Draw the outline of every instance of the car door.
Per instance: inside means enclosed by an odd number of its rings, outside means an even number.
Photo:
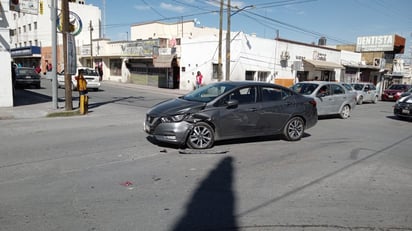
[[[365,99],[366,101],[370,101],[369,102],[374,100],[376,95],[376,90],[375,86],[371,84],[367,84],[365,87],[365,96],[366,94]]]
[[[259,111],[259,120],[257,125],[257,129],[260,134],[271,134],[278,133],[284,126],[287,121],[293,113],[295,109],[295,103],[294,98],[290,97],[291,93],[281,88],[273,87],[262,87],[261,90],[261,100],[260,98],[261,106]]]
[[[227,102],[230,100],[235,100],[239,103],[233,107],[220,107],[219,117],[218,121],[219,125],[216,129],[220,137],[229,138],[235,138],[253,136],[257,133],[257,124],[259,120],[258,118],[259,116],[258,112],[260,105],[256,102],[257,98],[257,88],[254,86],[242,87],[244,88],[237,89],[227,95],[223,100],[223,102]]]
[[[332,101],[331,109],[331,113],[336,114],[334,113],[339,113],[342,106],[348,99],[349,96],[346,89],[342,86],[337,84],[333,84],[333,83],[329,85],[331,86],[332,98],[331,103]]]
[[[331,93],[330,84],[324,84],[314,93],[316,97],[315,98],[317,105],[318,115],[324,115],[333,114],[333,109],[334,105],[333,104],[333,100],[334,100]]]

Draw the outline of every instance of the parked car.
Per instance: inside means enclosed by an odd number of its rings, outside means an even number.
[[[180,97],[162,102],[152,107],[147,113],[144,123],[144,130],[158,141],[186,146],[195,149],[204,149],[212,147],[215,141],[230,139],[283,134],[286,140],[293,141],[301,139],[305,130],[315,125],[318,119],[316,105],[316,101],[312,98],[298,94],[287,88],[277,85],[268,83],[248,81],[238,82],[227,81],[209,84]]]
[[[374,84],[370,83],[365,83],[362,82],[358,83],[352,83],[351,85],[357,93],[357,104],[360,105],[364,102],[366,102],[377,103],[378,99],[378,92]]]
[[[400,95],[400,98],[411,95],[412,93],[412,87],[407,91],[405,92]]]
[[[86,80],[88,89],[98,90],[101,85],[100,81],[100,77],[98,73],[95,69],[87,67],[78,67],[77,70],[76,74],[71,76],[71,83],[72,89],[77,89],[77,80],[75,79],[79,70],[83,71],[83,75]],[[58,79],[58,85],[61,89],[65,87],[65,83],[64,70],[62,72],[58,73],[57,77]]]
[[[396,101],[394,108],[394,113],[397,117],[402,118],[412,119],[412,94],[409,95],[404,97],[403,97]]]
[[[409,90],[412,86],[412,85],[406,84],[392,84],[389,88],[385,89],[381,97],[381,100],[384,101],[396,101],[400,98],[401,94]]]
[[[306,81],[297,83],[290,88],[297,93],[312,97],[316,100],[317,104],[318,116],[338,114],[341,118],[345,119],[350,117],[351,111],[355,108],[356,104],[356,93],[352,92],[345,88],[342,84],[337,82],[315,81]]]
[[[34,68],[28,67],[18,67],[16,68],[15,69],[15,87],[24,87],[33,86],[37,88],[41,88],[41,76],[36,72]]]

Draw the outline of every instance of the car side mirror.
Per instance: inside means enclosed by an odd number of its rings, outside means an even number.
[[[226,102],[227,109],[228,108],[236,108],[238,106],[239,102],[238,100],[233,99]]]

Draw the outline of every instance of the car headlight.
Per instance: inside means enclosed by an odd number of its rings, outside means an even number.
[[[161,122],[166,123],[175,122],[179,122],[183,120],[186,116],[186,114],[180,114],[176,115],[168,116],[161,117]]]

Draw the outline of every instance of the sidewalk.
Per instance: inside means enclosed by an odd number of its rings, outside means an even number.
[[[53,104],[51,100],[46,100],[33,100],[36,102],[26,102],[24,105],[12,107],[0,107],[0,120],[19,119],[40,118],[45,117],[54,113],[60,113],[64,111],[64,102],[58,102],[58,109],[53,109]],[[176,89],[172,89],[158,88],[156,87],[139,85],[127,83],[120,83],[105,81],[104,84],[128,88],[138,89],[150,92],[158,92],[164,94],[168,94],[177,96],[185,94],[189,92],[184,90]],[[78,105],[78,101],[73,100],[73,105]]]

